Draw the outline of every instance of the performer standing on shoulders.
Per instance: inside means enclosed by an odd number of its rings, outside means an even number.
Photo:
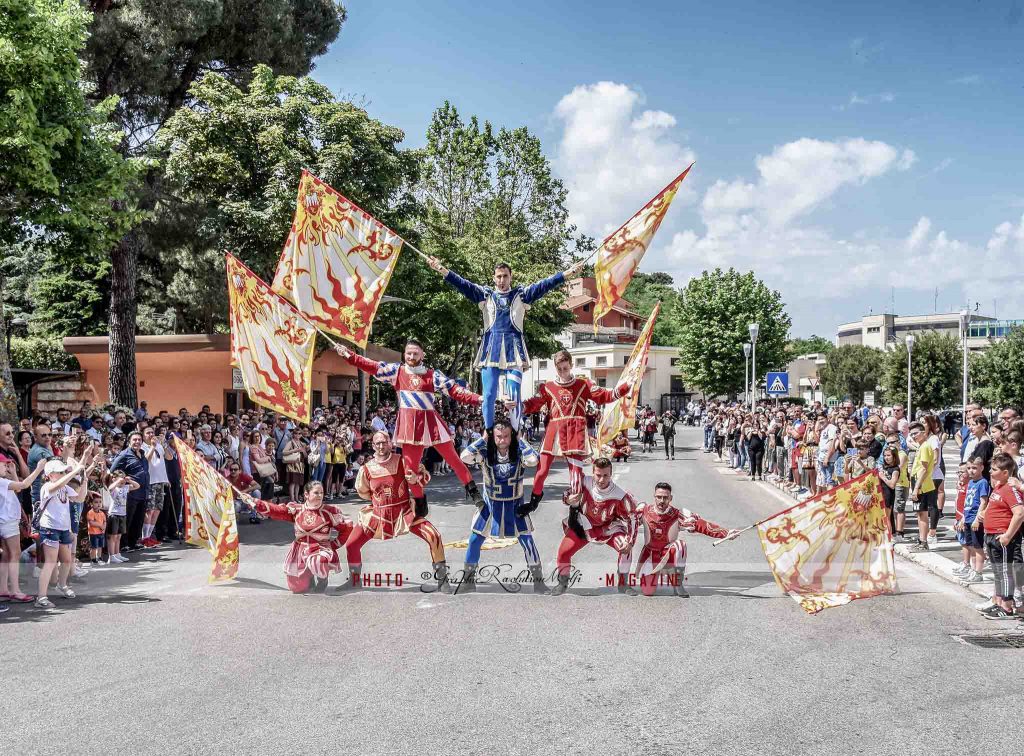
[[[623,383],[613,391],[599,387],[587,378],[572,376],[572,355],[564,349],[553,356],[557,374],[556,379],[541,384],[537,395],[526,402],[523,409],[526,414],[532,414],[546,407],[548,411],[548,419],[538,468],[535,474],[530,502],[518,510],[517,514],[524,515],[535,511],[543,496],[544,483],[556,456],[565,457],[569,466],[570,490],[578,494],[583,477],[584,460],[591,456],[586,425],[586,410],[588,400],[600,405],[611,403],[629,391],[629,386]]]
[[[408,470],[418,470],[425,448],[433,446],[455,472],[468,494],[479,507],[484,503],[470,473],[459,457],[445,421],[439,416],[434,407],[434,393],[441,391],[457,402],[472,405],[480,405],[481,397],[463,388],[440,371],[423,365],[424,351],[418,340],[408,339],[404,349],[403,364],[372,361],[343,346],[337,346],[336,351],[349,363],[379,380],[394,386],[398,401],[398,415],[393,444],[400,446]],[[420,483],[414,480],[410,485],[412,495],[417,501],[424,496]]]
[[[495,405],[500,377],[505,375],[508,398],[516,407],[510,411],[511,426],[517,431],[522,417],[521,389],[522,373],[529,368],[530,361],[525,344],[524,325],[526,312],[532,304],[563,283],[579,274],[587,261],[581,261],[567,270],[525,287],[512,287],[512,272],[508,263],[498,263],[494,270],[494,288],[481,286],[465,279],[447,268],[435,257],[429,257],[430,267],[444,276],[445,280],[472,302],[478,304],[483,314],[484,330],[475,362],[480,371],[483,390],[483,412],[485,429],[492,429],[495,421]]]
[[[689,598],[685,588],[686,544],[682,537],[683,532],[699,533],[718,539],[735,535],[738,531],[728,530],[685,509],[677,509],[672,504],[672,488],[668,482],[659,482],[655,487],[654,504],[642,504],[639,509],[640,521],[644,531],[644,544],[638,562],[638,571],[641,576],[641,590],[645,596],[651,596],[656,592],[658,573],[664,570],[674,571],[676,580],[673,586],[674,594],[679,597]]]
[[[516,509],[523,504],[523,480],[525,467],[536,467],[539,458],[537,452],[521,438],[516,439],[517,445],[513,447],[514,432],[507,422],[499,420],[488,435],[474,441],[462,453],[461,458],[467,463],[479,462],[483,471],[485,506],[475,516],[467,549],[464,576],[455,593],[476,590],[476,573],[480,558],[480,550],[487,536],[518,538],[533,580],[534,593],[549,593],[544,580],[538,551],[532,535],[533,525],[529,516],[517,516]]]
[[[361,549],[370,539],[389,540],[410,532],[425,541],[429,547],[435,576],[438,582],[438,589],[446,593],[451,592],[443,543],[440,534],[426,517],[428,509],[425,497],[417,498],[414,509],[408,492],[412,485],[425,486],[431,478],[422,464],[415,469],[407,467],[402,456],[393,453],[391,440],[387,433],[378,431],[372,436],[373,456],[360,468],[356,481],[356,490],[360,497],[372,502],[361,510],[360,522],[354,527],[345,545],[352,580],[345,588],[359,588],[362,569]]]
[[[564,537],[559,546],[557,556],[558,585],[552,590],[552,595],[559,596],[567,590],[572,567],[571,562],[572,556],[590,542],[604,543],[617,552],[617,589],[619,593],[636,596],[638,592],[628,585],[632,548],[636,538],[636,503],[633,496],[612,481],[612,463],[605,457],[594,459],[593,475],[584,477],[580,492],[566,491],[562,501],[569,506],[569,515],[563,522]]]
[[[274,504],[263,500],[250,500],[257,514],[273,519],[293,522],[295,539],[285,558],[285,570],[287,587],[294,593],[325,592],[327,588],[330,573],[341,571],[339,550],[352,531],[352,522],[338,506],[323,504],[324,492],[321,482],[311,481],[305,485],[305,500],[301,503]]]

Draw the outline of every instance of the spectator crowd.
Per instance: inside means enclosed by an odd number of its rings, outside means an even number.
[[[1017,408],[1003,408],[994,419],[981,406],[968,404],[963,424],[955,413],[926,413],[910,419],[900,403],[886,409],[845,402],[833,407],[764,401],[754,407],[715,401],[702,408],[703,450],[751,481],[767,481],[804,500],[877,469],[894,542],[907,544],[911,552],[926,552],[938,546],[940,519],[952,515],[961,558],[953,573],[966,584],[983,582],[986,566],[992,569],[994,586],[992,599],[977,608],[991,620],[1024,615],[1024,561],[1021,554],[1024,488],[1017,471],[1024,467],[1021,451],[1024,423]],[[960,462],[955,471],[947,471],[944,453],[952,445]],[[957,479],[955,502],[946,502],[946,474]]]

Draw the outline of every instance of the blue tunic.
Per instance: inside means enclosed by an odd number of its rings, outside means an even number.
[[[505,369],[525,370],[529,368],[529,359],[523,333],[524,317],[530,305],[564,282],[564,274],[559,272],[550,277],[525,287],[514,287],[505,293],[470,282],[450,270],[444,278],[467,298],[479,306],[483,314],[484,330],[474,366],[479,369],[490,367]]]
[[[491,535],[495,537],[513,537],[533,531],[528,517],[516,517],[515,508],[523,502],[523,488],[524,468],[537,466],[539,459],[538,453],[524,439],[519,439],[519,458],[516,464],[500,461],[492,467],[488,464],[486,438],[480,438],[469,445],[462,453],[463,462],[478,461],[482,466],[484,487],[482,492],[487,506],[474,518],[473,531],[481,535]],[[492,526],[486,528],[489,519]]]

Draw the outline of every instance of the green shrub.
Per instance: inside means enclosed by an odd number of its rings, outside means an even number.
[[[11,339],[11,368],[43,370],[77,371],[81,369],[77,359],[63,349],[62,340],[56,337],[31,336],[22,338],[16,337]]]

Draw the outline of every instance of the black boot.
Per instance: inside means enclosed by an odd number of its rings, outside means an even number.
[[[454,591],[455,595],[465,593],[476,592],[477,588],[476,578],[477,566],[467,564],[464,566],[463,577],[459,584],[455,587]]]
[[[569,574],[559,574],[557,584],[551,591],[551,596],[559,596],[565,593],[568,587],[569,579]]]
[[[322,578],[314,576],[312,579],[310,593],[325,594],[328,588],[328,577]]]
[[[530,565],[530,571],[533,581],[533,594],[550,594],[551,590],[547,586],[545,582],[541,565]]]
[[[617,588],[617,593],[629,596],[638,596],[638,591],[628,584],[628,573],[618,573]]]
[[[438,591],[449,594],[452,593],[452,587],[448,580],[448,568],[446,562],[433,563],[434,575],[437,580],[438,587]]]
[[[690,596],[686,590],[684,581],[685,575],[685,568],[676,568],[675,572],[677,579],[677,584],[673,587],[674,595],[683,598],[689,598]]]
[[[484,501],[475,481],[471,480],[465,486],[466,495],[474,502],[478,509],[482,509],[484,505]]]
[[[536,510],[544,494],[533,492],[528,503],[517,506],[515,513],[517,517],[524,517],[530,514]]]
[[[358,567],[350,567],[350,580],[337,589],[341,591],[358,590],[362,588],[361,577],[361,569]]]
[[[426,496],[414,497],[415,508],[414,506],[414,514],[417,519],[426,517],[428,513],[428,508]]]

